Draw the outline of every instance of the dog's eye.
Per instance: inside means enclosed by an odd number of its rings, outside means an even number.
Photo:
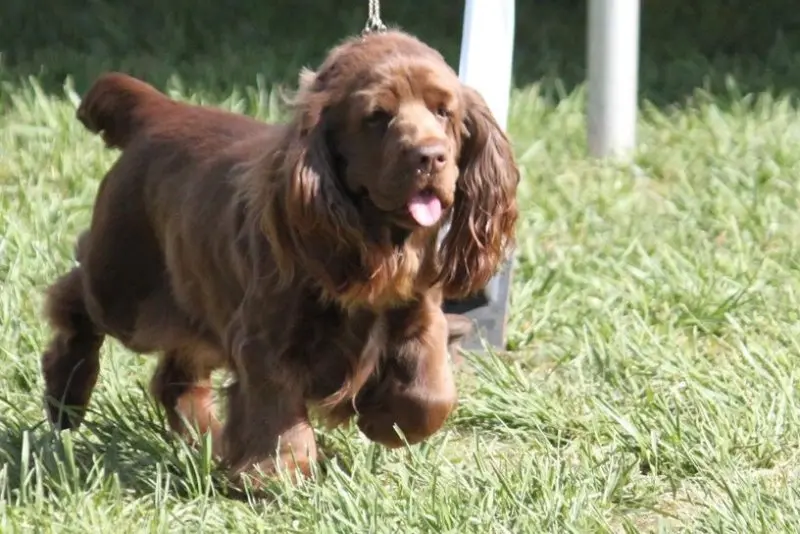
[[[443,106],[439,106],[436,110],[436,114],[438,118],[445,119],[450,119],[451,115],[450,111],[447,107]]]
[[[392,115],[388,112],[381,109],[377,109],[368,115],[365,119],[366,124],[373,127],[383,128],[387,127],[389,123],[392,119]]]

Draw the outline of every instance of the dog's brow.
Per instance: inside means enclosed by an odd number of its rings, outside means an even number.
[[[389,112],[393,112],[397,107],[400,100],[399,95],[389,86],[376,90],[365,89],[357,92],[354,96],[362,103],[357,107],[367,114],[379,109]]]
[[[448,104],[454,99],[453,82],[441,73],[439,69],[426,68],[411,69],[409,73],[408,80],[413,94],[417,95],[429,104],[437,104],[444,103]]]
[[[451,106],[456,97],[451,90],[434,85],[429,85],[424,88],[423,97],[424,101],[429,105],[440,105]]]

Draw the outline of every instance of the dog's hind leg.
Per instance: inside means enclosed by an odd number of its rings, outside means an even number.
[[[45,406],[49,420],[56,428],[64,429],[76,428],[81,424],[99,373],[99,353],[105,337],[92,321],[87,310],[83,287],[81,268],[76,267],[56,281],[48,290],[45,309],[51,327],[55,330],[55,334],[41,359],[45,385]]]

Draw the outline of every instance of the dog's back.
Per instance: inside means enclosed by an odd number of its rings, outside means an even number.
[[[181,139],[194,141],[200,139],[212,142],[216,136],[222,135],[221,142],[229,141],[232,137],[256,133],[269,127],[264,123],[243,115],[209,107],[199,106],[173,100],[147,83],[124,74],[112,72],[100,76],[93,84],[83,98],[77,112],[77,118],[88,130],[101,135],[108,146],[125,150],[138,136],[147,135],[163,141],[175,135]]]

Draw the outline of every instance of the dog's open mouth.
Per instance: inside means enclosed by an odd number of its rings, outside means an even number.
[[[415,222],[421,226],[426,227],[433,226],[441,219],[443,211],[442,203],[438,196],[430,189],[425,189],[413,195],[407,205],[408,211]]]

